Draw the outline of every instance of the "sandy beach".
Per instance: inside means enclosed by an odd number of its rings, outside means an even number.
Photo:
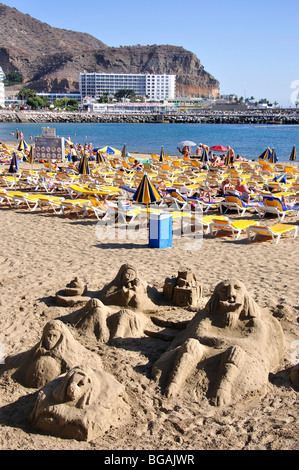
[[[122,427],[112,428],[99,437],[89,442],[61,438],[40,433],[27,421],[36,400],[37,390],[26,387],[14,379],[12,371],[2,370],[0,377],[0,449],[8,450],[213,450],[297,450],[299,442],[298,413],[298,393],[289,379],[298,337],[299,299],[298,288],[298,250],[299,238],[283,237],[277,246],[269,240],[249,241],[244,233],[237,241],[229,235],[204,236],[200,249],[191,248],[184,239],[174,239],[171,247],[163,249],[151,249],[145,240],[99,240],[96,235],[97,218],[79,219],[75,216],[55,215],[52,210],[31,212],[23,207],[17,209],[0,204],[0,235],[2,242],[0,257],[0,341],[4,344],[5,356],[14,356],[30,349],[40,340],[44,326],[48,321],[63,317],[78,310],[78,306],[66,307],[57,304],[55,295],[77,276],[87,284],[89,292],[96,292],[115,277],[121,265],[131,263],[137,267],[141,278],[161,294],[166,277],[176,276],[179,270],[190,269],[201,283],[203,290],[201,302],[204,307],[218,282],[232,278],[241,280],[259,307],[268,311],[281,325],[285,339],[285,349],[278,370],[270,372],[266,389],[233,405],[216,407],[193,390],[183,387],[178,397],[166,398],[157,383],[151,378],[152,365],[169,346],[169,341],[144,334],[139,338],[128,338],[118,346],[79,337],[74,329],[72,334],[89,349],[100,355],[105,370],[110,373],[125,387],[130,408],[130,418]],[[177,307],[163,303],[152,314],[173,322],[190,321],[197,309]],[[298,217],[293,215],[285,219],[286,223],[298,225]],[[264,218],[267,225],[278,221],[274,215]],[[248,213],[245,218],[258,219],[256,214]]]

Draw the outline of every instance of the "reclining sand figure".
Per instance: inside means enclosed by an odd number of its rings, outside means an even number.
[[[126,309],[122,309],[116,312],[113,309],[106,306],[98,299],[90,299],[84,307],[67,317],[64,321],[70,324],[77,329],[80,335],[93,338],[94,336],[98,342],[103,343],[111,342],[125,338],[138,338],[144,336],[145,331],[152,328],[151,320],[144,313],[134,310]]]
[[[41,339],[33,348],[22,355],[20,362],[18,366],[17,374],[26,387],[39,388],[45,385],[46,383],[76,366],[82,366],[87,365],[96,369],[102,369],[102,363],[100,357],[96,354],[88,350],[75,339],[66,325],[59,320],[52,320],[45,325]]]
[[[189,323],[184,331],[175,338],[168,349],[154,365],[152,372],[153,378],[161,381],[161,387],[165,386],[164,392],[168,397],[175,396],[185,384],[186,380],[192,377],[203,394],[206,389],[206,394],[213,404],[217,406],[225,405],[258,392],[268,383],[269,372],[277,368],[283,355],[284,345],[284,339],[282,329],[278,321],[265,311],[261,311],[256,303],[249,295],[244,285],[239,280],[228,280],[220,283],[216,286],[213,294],[203,310],[199,311]],[[197,382],[201,376],[202,383]]]
[[[72,368],[69,372],[48,383],[38,394],[33,411],[30,416],[30,420],[34,427],[48,433],[59,437],[86,441],[97,437],[105,432],[111,427],[118,427],[129,415],[130,408],[128,404],[124,386],[119,383],[112,375],[103,370],[93,370],[90,366]]]
[[[99,299],[106,305],[114,305],[142,310],[151,309],[155,307],[148,296],[147,287],[147,283],[140,279],[137,268],[130,264],[123,264],[120,268],[114,280],[113,280],[102,289],[99,294]]]

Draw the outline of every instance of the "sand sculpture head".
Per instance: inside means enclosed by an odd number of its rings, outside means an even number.
[[[66,325],[59,320],[52,320],[45,325],[40,342],[29,351],[24,358],[20,368],[26,386],[34,388],[39,388],[62,373],[66,372],[75,366],[87,364],[92,365],[97,369],[103,367],[99,357],[85,348],[74,338]]]
[[[124,386],[117,381],[109,372],[86,366],[76,366],[45,385],[39,392],[32,412],[29,419],[34,427],[52,435],[64,438],[88,441],[104,434],[108,429],[122,425],[123,421],[129,418],[130,410]]]
[[[105,286],[99,294],[99,299],[106,305],[117,305],[122,307],[126,307],[142,309],[149,309],[154,307],[148,296],[147,290],[148,286],[146,282],[142,281],[139,277],[137,268],[133,265],[125,263],[121,266],[115,278],[110,283]]]
[[[78,408],[82,408],[87,405],[90,405],[94,399],[94,395],[97,390],[94,372],[89,368],[75,367],[66,374],[57,387],[53,390],[52,394],[57,403],[71,402]]]
[[[245,286],[241,281],[234,279],[226,280],[221,282],[215,287],[214,292],[206,306],[207,311],[211,317],[212,322],[222,327],[232,327],[236,325],[240,319],[241,321],[253,318],[257,318],[259,315],[259,309],[257,305],[249,295]]]

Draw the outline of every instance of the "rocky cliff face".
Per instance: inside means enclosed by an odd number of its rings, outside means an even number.
[[[99,40],[88,34],[54,28],[12,8],[0,4],[0,65],[5,73],[12,72],[20,72],[23,77],[23,85],[38,91],[50,91],[57,92],[78,90],[78,79],[79,73],[85,70],[89,72],[128,73],[167,73],[176,75],[176,82],[177,96],[197,96],[208,93],[219,94],[219,83],[212,75],[205,71],[198,58],[192,53],[181,47],[166,45],[138,46],[124,47],[109,47]]]

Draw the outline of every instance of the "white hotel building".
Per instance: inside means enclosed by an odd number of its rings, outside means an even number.
[[[105,92],[112,96],[118,91],[124,89],[134,90],[136,96],[145,97],[149,100],[157,101],[162,100],[173,99],[175,96],[175,75],[159,74],[128,74],[96,73],[89,73],[85,72],[79,74],[79,87],[82,99],[89,97],[98,100]]]
[[[5,106],[5,91],[4,82],[5,78],[6,78],[2,68],[0,66],[0,107],[4,108]]]

